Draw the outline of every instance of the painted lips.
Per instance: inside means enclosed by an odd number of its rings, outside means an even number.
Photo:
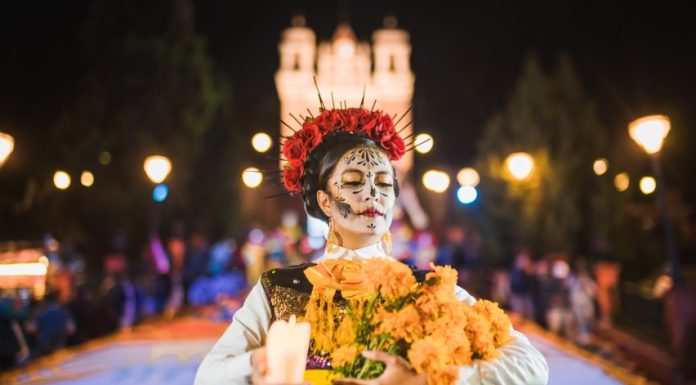
[[[372,218],[384,215],[383,214],[382,212],[376,209],[372,208],[366,210],[359,214],[370,218]]]

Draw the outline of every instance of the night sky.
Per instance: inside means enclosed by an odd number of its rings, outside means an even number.
[[[416,76],[414,111],[416,129],[434,133],[437,145],[431,158],[454,165],[465,165],[475,157],[475,141],[487,119],[503,108],[521,68],[522,60],[529,51],[538,54],[546,68],[551,68],[560,52],[569,53],[590,98],[596,102],[601,119],[617,141],[629,140],[625,128],[631,119],[650,113],[664,113],[672,118],[673,128],[665,148],[667,177],[680,181],[691,203],[696,190],[681,173],[696,160],[695,151],[687,150],[696,137],[691,129],[696,118],[696,55],[694,48],[696,32],[691,14],[682,6],[666,3],[561,2],[513,1],[426,2],[406,1],[253,1],[246,4],[251,10],[242,10],[240,2],[225,0],[206,0],[195,3],[196,29],[208,39],[209,50],[215,65],[230,79],[234,97],[233,108],[241,127],[239,135],[246,139],[252,131],[276,129],[279,115],[273,76],[278,66],[277,46],[282,29],[288,27],[294,12],[302,12],[320,40],[330,38],[340,18],[348,19],[360,40],[371,40],[371,33],[381,26],[384,16],[391,13],[398,18],[399,25],[412,35],[412,66]],[[24,139],[40,134],[57,114],[64,99],[72,97],[81,69],[80,46],[76,36],[89,3],[40,1],[5,3],[0,18],[0,129],[15,134],[20,148]]]

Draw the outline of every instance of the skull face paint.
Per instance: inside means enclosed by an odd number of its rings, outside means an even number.
[[[396,198],[394,188],[394,180],[393,169],[386,155],[380,150],[370,147],[357,147],[346,152],[336,165],[328,184],[331,200],[331,216],[336,230],[344,236],[380,236],[388,230],[391,223]]]

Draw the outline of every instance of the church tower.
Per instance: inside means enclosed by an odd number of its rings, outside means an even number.
[[[284,30],[279,44],[280,66],[274,77],[280,102],[280,118],[289,121],[289,113],[307,115],[308,106],[314,115],[318,114],[319,103],[313,79],[315,75],[326,106],[332,108],[332,94],[336,108],[344,100],[350,108],[359,106],[365,89],[365,105],[368,109],[376,99],[376,108],[399,117],[411,107],[413,95],[415,78],[410,66],[411,47],[408,32],[398,28],[394,17],[385,18],[384,26],[373,33],[372,45],[358,40],[349,24],[343,23],[338,25],[330,41],[320,42],[317,47],[315,33],[305,26],[304,18],[296,15],[291,27]],[[407,175],[413,164],[413,152],[408,152],[396,164],[399,174]],[[398,128],[413,120],[411,111],[399,123]],[[281,123],[280,134],[287,137],[293,133]],[[411,125],[400,133],[404,137],[413,133]]]

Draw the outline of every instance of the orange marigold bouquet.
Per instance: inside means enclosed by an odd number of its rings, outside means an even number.
[[[456,299],[457,271],[448,266],[433,266],[421,283],[417,282],[410,267],[395,260],[374,258],[364,262],[341,260],[326,261],[305,271],[308,278],[314,285],[304,318],[310,322],[312,330],[311,355],[330,358],[332,370],[339,376],[366,379],[378,377],[385,368],[381,362],[369,360],[360,354],[365,350],[380,350],[406,358],[418,373],[426,373],[428,385],[452,385],[458,380],[459,367],[471,364],[473,360],[488,360],[497,357],[497,349],[510,340],[511,321],[495,302],[480,300],[471,305]],[[334,306],[335,291],[340,291],[347,302],[347,306]]]

